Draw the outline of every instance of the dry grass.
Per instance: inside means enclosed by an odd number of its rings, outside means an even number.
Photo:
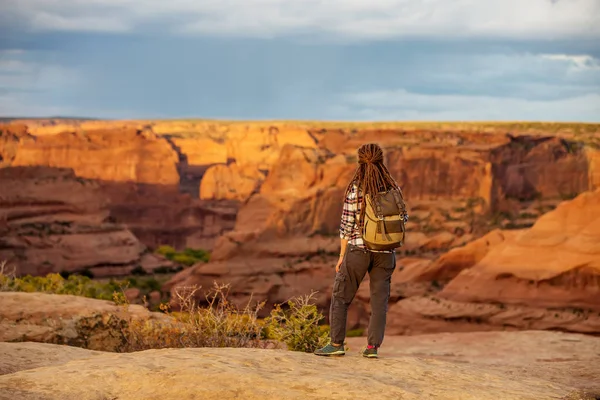
[[[7,263],[3,261],[0,265],[0,291],[40,292],[59,295],[64,294],[101,298],[109,296],[120,309],[108,315],[97,313],[85,318],[78,318],[75,326],[78,336],[69,342],[73,345],[88,348],[92,341],[95,350],[130,352],[150,349],[196,347],[243,347],[262,348],[279,346],[282,341],[290,350],[303,351],[312,351],[322,344],[328,333],[327,327],[318,325],[324,318],[312,302],[314,293],[290,299],[286,307],[278,304],[265,321],[257,317],[265,302],[254,303],[251,298],[244,307],[238,308],[228,300],[230,286],[215,284],[205,296],[206,300],[201,307],[198,301],[200,286],[182,287],[175,290],[173,300],[179,307],[179,311],[172,311],[168,303],[161,303],[159,309],[165,315],[155,314],[151,319],[130,311],[131,305],[125,295],[126,286],[119,286],[93,281],[86,277],[72,275],[66,280],[57,274],[49,274],[44,277],[16,277],[14,269],[10,270]],[[87,340],[93,336],[104,338],[99,340]],[[144,305],[148,308],[145,296]]]
[[[328,327],[319,325],[324,318],[312,301],[315,293],[308,295],[295,297],[286,302],[287,308],[277,304],[266,321],[259,319],[258,313],[265,306],[263,301],[252,306],[251,298],[243,308],[239,309],[227,300],[230,286],[215,283],[212,289],[206,296],[207,305],[200,307],[196,299],[200,287],[195,286],[178,288],[175,292],[176,302],[181,310],[177,312],[171,312],[168,304],[163,304],[161,308],[166,315],[171,317],[170,321],[160,320],[136,320],[129,317],[122,326],[123,346],[120,350],[126,352],[162,348],[205,347],[243,347],[257,348],[278,347],[280,343],[286,343],[288,350],[310,352],[327,343],[329,331]],[[115,294],[115,300],[127,308],[127,304],[122,296]]]
[[[16,276],[16,269],[13,265],[12,269],[9,268],[7,261],[3,260],[5,261],[0,261],[0,291],[9,291],[11,287],[11,283],[15,280]]]
[[[161,304],[161,310],[172,319],[156,320],[141,320],[127,317],[122,332],[124,339],[124,344],[121,350],[125,352],[164,348],[203,347],[266,347],[270,343],[262,338],[263,326],[257,315],[265,303],[260,303],[253,307],[249,303],[242,309],[237,308],[227,300],[230,286],[214,284],[214,288],[206,295],[208,305],[204,307],[199,307],[196,300],[196,295],[200,287],[185,287],[177,289],[175,293],[176,300],[182,310],[178,312],[171,312],[168,304]],[[122,297],[115,295],[115,301],[123,305],[126,310],[128,306]]]

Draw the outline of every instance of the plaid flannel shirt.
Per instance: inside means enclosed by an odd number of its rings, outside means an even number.
[[[349,244],[353,245],[362,249],[375,252],[389,253],[395,251],[376,251],[367,249],[364,244],[359,226],[359,222],[363,197],[361,192],[356,185],[352,185],[344,201],[340,229],[340,239],[347,239]]]

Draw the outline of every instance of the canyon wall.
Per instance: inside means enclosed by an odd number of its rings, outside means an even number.
[[[183,285],[198,284],[210,289],[214,280],[231,284],[232,301],[242,304],[253,296],[272,305],[316,289],[318,305],[327,308],[333,268],[339,249],[338,229],[344,188],[356,167],[356,149],[365,142],[376,142],[384,147],[387,165],[404,189],[410,212],[406,245],[398,253],[399,271],[394,278],[390,329],[400,334],[445,329],[460,330],[537,327],[589,331],[597,328],[568,311],[565,307],[587,308],[594,299],[595,275],[584,268],[539,285],[557,286],[559,312],[560,318],[550,324],[530,322],[533,317],[546,322],[551,303],[528,304],[529,300],[515,301],[526,292],[520,279],[500,272],[511,296],[499,299],[475,297],[459,298],[457,294],[476,284],[501,292],[505,289],[492,289],[498,275],[470,274],[495,244],[506,242],[563,201],[600,187],[600,151],[591,141],[567,132],[540,132],[443,126],[439,128],[358,125],[340,126],[294,123],[236,123],[201,121],[24,121],[0,125],[0,154],[4,176],[13,183],[2,183],[5,215],[11,215],[10,245],[4,244],[0,257],[19,260],[21,271],[36,274],[62,269],[96,268],[97,274],[125,273],[153,248],[161,244],[212,250],[211,262],[188,268],[173,277],[163,290],[172,291]],[[68,170],[68,183],[46,180],[41,187],[35,172],[28,173],[27,185],[45,192],[31,196],[39,200],[21,204],[16,168],[44,167],[56,171]],[[50,230],[39,241],[21,226],[30,222],[13,217],[23,211],[38,213],[42,207],[55,207],[43,213]],[[70,220],[69,232],[58,231],[64,207],[94,229],[93,240],[71,244],[63,235],[88,232]],[[351,326],[364,326],[368,313],[368,290],[362,288],[350,317]],[[583,297],[570,293],[569,284],[588,281]],[[70,260],[63,254],[78,247],[79,260]],[[494,308],[499,300],[506,309]],[[150,271],[153,263],[142,262]],[[479,311],[476,301],[486,305]]]
[[[77,177],[71,169],[35,166],[37,167],[0,167],[0,259],[7,262],[8,267],[14,266],[18,275],[43,275],[49,273],[90,273],[95,277],[126,275],[136,268],[141,268],[149,273],[160,267],[173,268],[172,263],[153,255],[125,225],[111,222],[110,213],[107,207],[108,201],[101,185],[94,181]]]

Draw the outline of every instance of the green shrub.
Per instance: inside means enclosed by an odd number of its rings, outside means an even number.
[[[268,338],[284,342],[287,346],[289,350],[308,352],[312,352],[318,348],[323,346],[328,342],[329,330],[318,325],[324,318],[315,305],[310,303],[315,293],[308,295],[294,298],[287,302],[288,309],[284,310],[281,305],[276,305],[269,316],[265,321],[265,333]]]
[[[171,259],[173,262],[187,266],[191,266],[195,264],[198,260],[195,258],[186,254],[183,254],[179,253],[174,255]]]
[[[63,294],[74,295],[98,299],[109,300],[113,300],[113,294],[122,290],[130,284],[126,281],[119,281],[111,280],[107,283],[102,283],[94,281],[86,276],[71,274],[65,279],[59,274],[55,273],[49,274],[43,277],[39,276],[32,276],[28,275],[20,278],[8,275],[0,271],[0,288],[4,291],[33,292],[39,292],[53,294]]]
[[[162,245],[157,248],[155,252],[164,256],[168,259],[172,259],[170,258],[177,253],[175,249],[171,246],[166,245]]]
[[[154,277],[150,277],[142,280],[138,283],[137,281],[135,284],[131,283],[131,287],[136,287],[144,291],[150,292],[155,291],[160,291],[161,289],[161,285],[159,281],[155,278]]]
[[[210,254],[208,251],[201,249],[196,249],[186,248],[183,253],[189,256],[194,258],[199,261],[209,262],[210,258]]]
[[[162,255],[166,258],[178,264],[189,266],[196,264],[198,262],[208,262],[210,258],[210,254],[208,251],[201,249],[197,249],[187,248],[182,252],[177,252],[173,247],[166,245],[162,245],[157,248],[155,252]]]

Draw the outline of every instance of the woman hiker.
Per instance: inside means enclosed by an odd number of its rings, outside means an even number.
[[[346,333],[347,311],[367,271],[370,277],[370,293],[371,315],[368,328],[368,346],[361,354],[366,357],[377,358],[379,345],[383,342],[390,289],[391,277],[396,265],[395,250],[398,245],[377,246],[365,241],[362,229],[365,221],[366,195],[372,200],[380,192],[396,192],[402,195],[400,188],[384,164],[383,151],[377,144],[365,144],[358,149],[358,167],[346,190],[340,229],[341,247],[340,256],[335,268],[336,272],[330,308],[330,343],[324,347],[315,351],[315,355],[324,356],[345,355],[344,342]],[[401,231],[404,239],[404,224],[408,218],[402,198],[400,198],[401,205],[396,210],[396,225],[388,224],[383,227],[396,226],[402,220]],[[381,206],[377,206],[379,212],[381,220]],[[396,200],[400,199],[394,194]]]

